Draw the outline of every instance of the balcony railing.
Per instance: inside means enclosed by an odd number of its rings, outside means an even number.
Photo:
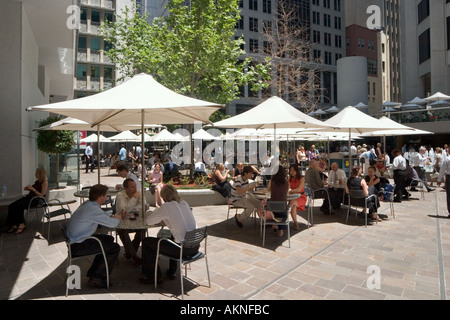
[[[77,51],[77,61],[80,62],[87,62],[87,49],[80,49],[80,47]]]

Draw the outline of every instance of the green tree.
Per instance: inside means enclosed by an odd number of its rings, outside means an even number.
[[[242,38],[235,39],[235,27],[240,18],[237,0],[200,0],[190,1],[188,6],[184,0],[171,0],[168,5],[169,15],[165,17],[155,18],[151,24],[147,22],[148,14],[141,17],[134,8],[126,8],[121,16],[116,15],[116,22],[102,25],[101,32],[111,47],[106,53],[119,67],[122,74],[131,76],[138,72],[150,73],[158,81],[170,89],[185,95],[222,104],[226,104],[238,98],[239,86],[248,85],[255,91],[266,88],[270,75],[270,58],[256,63],[249,57],[244,57],[245,53],[241,48],[243,42]]]
[[[37,145],[38,149],[46,153],[56,155],[56,188],[59,188],[59,154],[64,153],[71,151],[73,143],[74,138],[73,131],[67,130],[38,130],[37,133]],[[57,121],[61,120],[61,117],[49,117],[39,122],[39,127],[47,125]]]

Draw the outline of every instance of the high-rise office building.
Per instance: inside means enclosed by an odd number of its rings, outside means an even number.
[[[115,66],[105,53],[112,47],[99,34],[100,25],[104,21],[114,22],[114,15],[116,11],[119,13],[127,6],[131,8],[133,2],[130,0],[80,0],[80,27],[77,33],[76,54],[76,66],[74,91],[74,98],[82,97],[104,91],[109,89],[115,85],[116,75]]]
[[[311,45],[311,52],[308,52],[309,58],[308,63],[315,74],[318,89],[310,93],[317,95],[318,106],[331,106],[337,104],[337,87],[336,66],[337,60],[345,56],[345,0],[284,0],[285,3],[292,5],[298,11],[294,27],[304,28]],[[261,60],[265,55],[265,41],[263,33],[264,28],[270,25],[275,26],[277,9],[279,0],[242,0],[238,2],[241,12],[241,18],[236,27],[236,37],[242,37],[246,43],[244,49],[254,60]],[[246,87],[242,87],[239,99],[229,104],[227,110],[230,115],[238,114],[260,103],[266,96],[269,91],[254,93]],[[169,0],[138,0],[142,10],[146,10],[150,13],[149,20],[155,17],[169,14],[165,8]],[[294,101],[290,101],[290,97],[288,93],[283,98],[295,105],[300,106]],[[190,5],[188,0],[185,5]]]
[[[417,96],[422,97],[428,96],[440,91],[445,93],[450,94],[450,0],[414,0],[412,1],[402,1],[401,12],[403,18],[401,28],[404,30],[402,40],[402,46],[404,50],[402,57],[403,62],[402,69],[403,83],[402,81],[403,102],[407,102]]]
[[[368,98],[369,112],[373,114],[379,113],[382,109],[381,105],[387,100],[397,102],[401,102],[401,34],[400,23],[401,19],[400,10],[401,0],[345,0],[346,6],[347,51],[348,55],[360,54],[360,55],[368,58]]]

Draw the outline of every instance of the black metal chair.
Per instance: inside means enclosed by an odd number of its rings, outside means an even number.
[[[350,194],[348,196],[348,206],[346,222],[348,222],[348,220],[351,208],[354,207],[356,211],[355,216],[357,219],[357,208],[359,207],[364,208],[365,212],[365,225],[367,228],[368,220],[367,222],[367,217],[368,215],[367,210],[370,206],[368,205],[370,201],[374,201],[376,206],[376,204],[378,200],[377,195],[373,194],[366,197],[363,190],[355,190],[349,189]]]
[[[183,281],[186,276],[187,279],[187,266],[196,261],[201,259],[205,259],[206,266],[209,286],[211,288],[211,284],[209,270],[207,256],[207,226],[201,228],[195,229],[191,231],[186,232],[184,241],[179,244],[175,242],[168,238],[160,238],[158,242],[157,249],[156,259],[155,264],[155,275],[154,273],[155,281],[155,289],[157,289],[157,275],[159,256],[165,256],[173,260],[177,260],[179,263],[180,277],[182,298],[184,301],[184,288]],[[178,258],[174,258],[173,256],[167,256],[160,252],[160,245],[162,241],[166,241],[179,248],[180,250],[180,254]],[[204,239],[204,252],[198,251],[198,253],[193,256],[185,257],[183,259],[183,248],[194,248],[200,245]],[[183,266],[185,270],[185,274],[183,277]]]
[[[269,220],[267,219],[267,215],[265,212],[261,219],[262,232],[263,242],[263,248],[265,244],[265,231],[267,225],[278,226],[283,226],[283,225],[287,226],[287,232],[288,236],[289,248],[291,247],[290,240],[290,223],[289,216],[290,216],[289,212],[290,208],[286,201],[268,201],[264,209],[266,212],[268,211],[275,213],[286,215],[286,219],[284,220],[281,218],[277,218],[273,215],[273,219]]]
[[[87,237],[80,240],[77,242],[82,242],[86,240],[91,239],[97,241],[99,245],[100,249],[98,252],[82,255],[73,256],[71,252],[71,246],[73,243],[72,241],[71,243],[67,233],[67,223],[63,222],[60,226],[63,235],[66,243],[68,253],[66,271],[67,272],[68,267],[72,265],[73,260],[81,258],[99,254],[101,253],[103,255],[105,264],[106,271],[106,275],[107,287],[109,290],[109,269],[108,264],[107,257],[100,239],[93,236]],[[68,272],[67,277],[65,282],[66,286],[66,298],[68,295],[69,288],[68,277]]]

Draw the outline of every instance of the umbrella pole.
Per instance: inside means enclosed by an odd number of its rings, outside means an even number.
[[[144,132],[145,112],[143,108],[141,111],[141,138],[142,146],[141,151],[142,149],[141,168],[141,214],[143,222],[145,221],[145,216],[144,218],[145,210],[145,202],[144,200],[145,194],[144,181],[145,183],[144,170],[145,162],[143,161],[144,157],[144,151],[145,141]],[[138,169],[139,171],[139,166]]]
[[[353,166],[352,165],[352,161],[351,144],[351,129],[349,129],[349,140],[348,144],[349,156],[349,178],[351,175],[351,170]]]
[[[100,163],[100,138],[99,129],[99,125],[97,125],[97,154],[98,172],[98,184],[100,184],[100,168],[101,170]],[[94,164],[95,166],[95,162],[94,160]]]

